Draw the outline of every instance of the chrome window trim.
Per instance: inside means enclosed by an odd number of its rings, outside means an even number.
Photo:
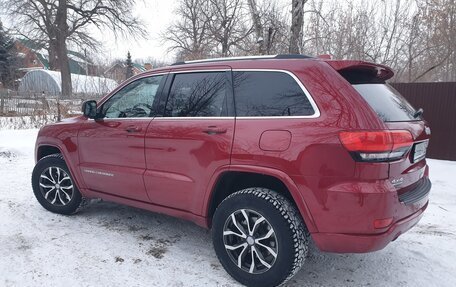
[[[236,116],[236,119],[294,119],[300,119],[307,118],[307,119],[320,117],[321,113],[313,98],[302,82],[298,79],[296,75],[291,72],[287,70],[277,69],[245,69],[241,68],[239,69],[232,69],[233,72],[241,72],[245,71],[250,72],[279,72],[287,74],[292,77],[297,84],[298,84],[309,101],[314,111],[314,115],[300,116]]]
[[[128,120],[152,120],[155,118],[153,117],[132,117],[130,118],[109,118],[91,119],[86,119],[89,121],[96,121],[94,122],[101,121],[111,121]]]
[[[154,74],[145,76],[148,77],[169,74],[191,73],[206,72],[227,72],[225,71],[240,72],[246,71],[253,72],[279,72],[287,74],[292,77],[297,84],[298,84],[309,101],[314,111],[314,115],[302,116],[257,116],[215,117],[148,117],[126,118],[108,118],[111,119],[118,120],[139,119],[168,120],[201,120],[232,119],[246,120],[259,119],[310,119],[319,118],[321,114],[319,109],[316,103],[311,95],[304,85],[297,77],[295,74],[287,70],[277,69],[264,69],[260,68],[254,69],[245,68],[229,69],[211,69],[191,69],[174,71],[172,70],[167,72]],[[136,79],[137,80],[142,79],[143,77]]]
[[[265,72],[279,72],[287,74],[293,78],[295,82],[299,85],[301,89],[309,101],[314,111],[314,114],[305,116],[247,116],[225,117],[158,117],[154,119],[171,119],[175,120],[188,119],[213,119],[226,118],[224,119],[234,118],[243,120],[244,119],[301,119],[305,118],[309,119],[314,118],[319,118],[321,114],[319,109],[316,103],[310,93],[301,81],[297,77],[296,75],[291,72],[287,70],[277,69],[263,69],[259,68],[257,69],[240,68],[236,69],[193,69],[174,71],[169,71],[170,74],[186,73],[209,72],[217,72],[230,71],[234,72],[238,71]]]

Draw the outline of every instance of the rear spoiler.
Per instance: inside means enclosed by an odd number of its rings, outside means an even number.
[[[330,66],[337,71],[348,81],[353,84],[362,83],[380,83],[384,82],[394,76],[394,72],[389,67],[382,65],[368,62],[364,61],[344,60],[323,60]]]

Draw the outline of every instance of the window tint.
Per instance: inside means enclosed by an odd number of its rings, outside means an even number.
[[[120,118],[143,117],[150,117],[152,112],[152,106],[163,76],[157,76],[140,79],[129,84],[116,93],[116,94],[106,101],[102,108],[102,112],[106,118]]]
[[[369,104],[384,122],[403,121],[420,120],[420,117],[414,119],[415,110],[407,101],[402,95],[389,85],[385,84],[355,84],[353,86]]]
[[[233,81],[237,116],[304,116],[313,115],[314,111],[308,99],[299,85],[291,76],[283,72],[243,71],[233,73]]]
[[[165,111],[165,116],[172,117],[198,117],[225,116],[227,107],[226,96],[226,76],[224,72],[205,72],[203,73],[198,73],[176,74],[170,91]]]

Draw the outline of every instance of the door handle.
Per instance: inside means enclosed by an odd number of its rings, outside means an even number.
[[[128,126],[125,130],[129,133],[139,132],[143,129],[141,127],[135,126]]]
[[[227,129],[225,128],[219,128],[215,126],[210,126],[203,130],[203,132],[208,134],[211,135],[218,134],[222,134],[227,132]]]

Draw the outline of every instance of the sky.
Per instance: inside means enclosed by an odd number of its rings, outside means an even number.
[[[112,32],[108,30],[101,31],[96,28],[91,28],[92,32],[96,39],[100,40],[103,46],[101,50],[94,58],[101,62],[109,62],[118,59],[125,59],[129,50],[133,60],[152,58],[169,63],[174,61],[174,53],[168,51],[169,44],[161,40],[160,34],[164,32],[168,26],[177,20],[174,11],[177,8],[178,0],[137,0],[135,7],[133,7],[133,14],[142,20],[148,36],[144,39],[135,39],[131,37],[126,38],[120,37],[116,39]],[[11,26],[9,15],[1,15],[1,18],[6,28]],[[291,4],[291,0],[275,0],[285,8]],[[270,0],[259,0],[257,5],[261,5],[263,1],[267,2]],[[68,47],[70,49],[78,51],[77,47]],[[88,50],[89,55],[95,53]]]
[[[130,39],[115,39],[111,33],[102,33],[98,30],[94,32],[104,44],[103,55],[110,60],[121,58],[122,59],[126,58],[127,52],[130,51],[133,59],[143,58],[144,59],[151,57],[152,58],[170,63],[174,62],[174,53],[168,51],[169,44],[163,43],[160,37],[160,33],[164,32],[169,25],[175,21],[177,16],[173,13],[177,6],[179,0],[138,0],[133,12],[144,22],[148,35],[147,39],[141,39],[137,41]],[[291,4],[291,0],[276,0],[285,10]],[[260,0],[256,2],[260,5],[263,1],[267,2],[271,0]]]
[[[173,12],[176,7],[177,1],[171,0],[143,0],[137,2],[134,12],[144,23],[148,35],[146,39],[140,39],[136,40],[132,38],[125,39],[121,38],[116,39],[111,33],[103,33],[94,29],[94,34],[101,39],[103,46],[103,53],[108,59],[125,58],[129,50],[133,59],[150,57],[167,62],[172,62],[174,58],[174,54],[167,51],[168,45],[160,40],[160,35],[174,20]]]
[[[103,61],[109,61],[120,58],[125,59],[129,50],[133,59],[152,57],[162,61],[171,62],[174,60],[174,54],[167,51],[168,45],[160,40],[160,33],[164,31],[176,18],[173,14],[178,2],[175,0],[138,0],[134,8],[133,6],[133,14],[142,20],[148,35],[145,39],[133,39],[132,37],[126,38],[121,37],[116,39],[114,35],[108,30],[101,31],[96,28],[91,28],[94,36],[101,42],[103,46],[98,56]],[[10,15],[1,14],[1,20],[6,28],[12,27]],[[70,49],[78,51],[76,47],[69,47]],[[90,50],[87,54],[92,54]]]

